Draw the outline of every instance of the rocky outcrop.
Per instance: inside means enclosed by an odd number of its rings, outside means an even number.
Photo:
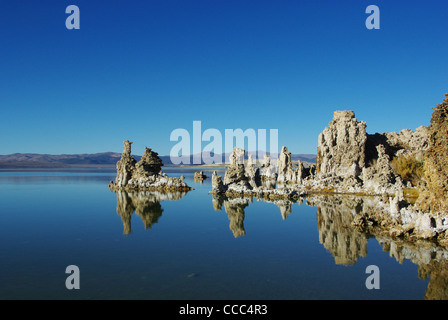
[[[140,161],[136,163],[135,168],[133,175],[133,178],[136,178],[152,176],[159,174],[163,165],[162,160],[158,157],[158,153],[154,152],[149,148],[145,147],[145,151]]]
[[[193,189],[185,183],[183,178],[169,177],[160,170],[163,164],[157,153],[146,147],[144,154],[138,163],[131,154],[131,144],[133,143],[127,140],[124,143],[124,149],[121,157],[116,166],[117,170],[117,174],[115,182],[112,181],[109,185],[110,190],[150,190],[173,191],[187,191]]]
[[[376,147],[378,155],[376,161],[370,166],[362,169],[362,173],[361,178],[363,184],[362,187],[363,191],[368,193],[375,194],[394,194],[401,189],[404,188],[401,178],[395,174],[391,167],[390,158],[386,153],[385,146],[383,145],[379,145]]]
[[[199,171],[201,172],[195,172],[194,175],[194,181],[197,182],[201,182],[207,178],[207,176],[202,172],[204,171]]]
[[[317,172],[323,174],[335,174],[341,176],[345,176],[347,172],[354,164],[360,168],[365,167],[366,143],[367,139],[366,128],[366,124],[364,121],[358,122],[353,111],[335,111],[333,119],[318,137],[318,143],[316,163]]]
[[[366,156],[367,162],[371,162],[377,160],[376,146],[381,145],[385,146],[385,151],[391,158],[398,156],[412,157],[417,161],[422,161],[424,154],[428,148],[428,127],[420,126],[414,132],[410,129],[404,129],[399,132],[390,132],[370,134],[367,135],[366,150]]]
[[[429,145],[423,160],[423,173],[426,184],[421,191],[418,201],[420,209],[427,212],[432,212],[433,214],[448,213],[448,92],[443,102],[435,107],[433,112],[429,129]]]
[[[224,180],[214,172],[212,178],[212,189],[210,194],[234,196],[254,196],[269,199],[287,199],[298,198],[306,194],[304,191],[288,187],[277,188],[273,188],[267,185],[266,181],[258,175],[254,177],[247,175],[247,172],[254,172],[252,161],[248,161],[249,168],[245,168],[244,161],[245,150],[235,147],[230,156],[230,162],[224,176]],[[269,168],[272,164],[264,162],[265,168]]]
[[[423,143],[424,137],[423,130],[419,129],[417,134],[406,135],[404,130],[400,135],[394,134],[370,135],[366,134],[366,122],[356,120],[354,111],[335,111],[332,120],[319,136],[318,143],[318,151],[316,167],[316,173],[302,184],[311,190],[344,193],[359,193],[375,195],[388,194],[393,195],[400,189],[404,187],[403,182],[391,167],[391,155],[395,155],[398,149],[404,152],[402,148],[407,148],[408,143],[414,148]]]
[[[356,193],[364,191],[360,174],[366,166],[366,143],[367,139],[366,126],[366,122],[357,120],[353,111],[335,111],[332,120],[319,136],[318,143],[316,165],[316,173],[313,179],[305,182],[306,187],[312,190],[319,191],[346,193]]]
[[[292,153],[287,150],[287,147],[283,146],[279,155],[278,160],[278,175],[277,180],[278,182],[295,181],[296,179],[295,173],[292,168],[291,154]]]
[[[389,152],[407,151],[414,152],[419,146],[424,145],[424,129],[419,129],[414,133],[404,130],[399,135],[389,134],[383,134],[381,139],[370,139],[366,131],[366,122],[356,120],[354,111],[335,111],[332,120],[319,136],[318,141],[316,166],[312,165],[306,168],[302,162],[298,161],[295,169],[291,158],[291,154],[284,145],[278,156],[276,173],[269,157],[265,157],[262,167],[257,171],[250,156],[245,168],[244,163],[245,150],[236,147],[230,157],[230,163],[221,186],[211,191],[234,192],[244,194],[261,194],[264,190],[258,186],[255,179],[266,177],[276,177],[277,185],[288,184],[283,188],[277,188],[269,194],[295,191],[299,194],[309,192],[359,193],[371,195],[394,194],[404,187],[403,181],[394,171],[391,166],[391,156]]]
[[[443,251],[448,253],[448,239],[447,235],[448,225],[448,216],[433,219],[429,214],[419,212],[412,208],[400,192],[394,197],[362,196],[335,194],[328,195],[322,194],[310,194],[307,198],[307,204],[318,208],[317,212],[319,233],[321,243],[334,255],[336,263],[349,264],[356,262],[358,256],[363,256],[366,252],[365,246],[367,242],[366,234],[374,236],[378,239],[389,239],[389,241],[398,241],[412,246],[419,245],[436,247]]]
[[[238,164],[236,158],[244,159],[244,150],[235,148],[231,156],[231,162],[223,180],[214,173],[212,193],[233,196],[255,196],[270,200],[275,199],[287,199],[320,193],[364,195],[375,196],[368,209],[361,212],[354,218],[352,225],[365,230],[412,241],[423,240],[435,241],[448,246],[448,122],[448,94],[446,100],[435,108],[429,128],[422,126],[413,131],[409,129],[402,130],[398,133],[390,132],[370,135],[366,133],[366,123],[356,119],[353,111],[334,111],[333,119],[318,137],[317,164],[307,168],[299,161],[295,170],[287,147],[282,147],[275,172],[268,156],[258,171],[258,179],[269,176],[277,183],[273,188],[268,189],[256,182],[257,175],[251,158],[245,168],[243,159]],[[417,193],[416,185],[403,180],[391,164],[393,158],[402,155],[424,160],[425,189],[420,191],[420,197],[416,204],[408,198],[409,192]]]
[[[388,149],[389,154],[409,156],[415,157],[420,162],[423,158],[424,154],[428,148],[428,128],[424,126],[420,126],[414,132],[410,129],[402,129],[399,133],[393,132],[387,132],[382,134],[384,137],[384,144]]]
[[[303,180],[306,176],[310,176],[313,175],[312,170],[315,168],[310,166],[306,172],[304,165],[302,161],[298,160],[298,163],[297,168],[295,172],[295,179],[297,184],[302,184]]]
[[[266,155],[265,154],[263,163],[260,169],[259,170],[259,177],[264,180],[276,180],[277,178],[277,169],[275,165],[271,163],[271,160],[270,155]]]
[[[258,168],[255,167],[255,165],[252,154],[250,154],[249,153],[247,162],[245,166],[245,174],[248,178],[253,180],[257,178],[258,178],[259,174]]]
[[[238,184],[242,186],[248,185],[247,184],[248,179],[245,174],[245,167],[244,162],[245,150],[237,147],[235,147],[233,151],[229,157],[229,165],[225,173],[224,178],[224,184],[229,185],[234,184]]]
[[[226,189],[222,180],[222,177],[217,174],[215,170],[212,175],[212,193],[220,194],[225,192],[226,190]]]
[[[448,246],[448,215],[442,216],[435,218],[430,214],[422,212],[417,209],[416,205],[412,205],[406,200],[398,192],[394,198],[390,197],[383,199],[373,196],[370,208],[359,213],[351,224],[366,232],[376,235],[385,235],[392,238],[396,238],[411,242],[428,240],[437,242],[443,246]]]
[[[115,185],[119,188],[125,187],[128,183],[132,176],[135,168],[136,161],[131,154],[131,144],[133,143],[127,140],[123,142],[124,144],[124,149],[121,157],[116,166],[117,170],[117,176],[115,181]]]

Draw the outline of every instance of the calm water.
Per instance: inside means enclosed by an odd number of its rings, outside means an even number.
[[[333,204],[333,200],[290,203],[283,201],[272,203],[261,201],[215,199],[207,193],[211,188],[210,177],[201,184],[193,181],[193,169],[165,169],[168,175],[177,176],[184,174],[188,183],[196,189],[187,193],[164,194],[156,193],[143,194],[113,193],[107,187],[108,182],[114,179],[115,171],[81,170],[0,172],[0,299],[305,299],[417,299],[446,297],[447,267],[434,248],[424,249],[404,246],[355,232],[349,225],[352,214],[344,208],[344,203]],[[76,264],[80,270],[80,290],[67,290],[65,267]],[[380,290],[368,290],[365,285],[368,265],[377,265],[380,270]],[[204,171],[210,176],[212,171]]]

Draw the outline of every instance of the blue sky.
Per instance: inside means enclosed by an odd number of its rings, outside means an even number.
[[[318,134],[331,122],[333,110],[354,110],[357,118],[366,121],[368,133],[395,131],[429,124],[433,106],[442,102],[448,89],[448,18],[448,2],[444,0],[412,1],[315,0],[311,1],[287,0],[209,0],[107,1],[54,0],[2,1],[0,5],[0,154],[23,152],[58,154],[63,153],[91,153],[111,151],[122,152],[122,140],[132,140],[134,154],[142,154],[145,145],[164,155],[177,143],[170,141],[170,133],[178,127],[192,131],[193,120],[202,120],[202,129],[217,128],[224,134],[224,129],[279,129],[279,146],[286,145],[292,153],[316,153]],[[65,8],[72,3],[80,8],[80,30],[67,30]],[[367,30],[365,8],[372,3],[380,8],[380,30]]]

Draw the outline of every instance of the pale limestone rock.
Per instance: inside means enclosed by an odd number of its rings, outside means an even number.
[[[244,165],[244,162],[245,150],[237,147],[235,147],[229,157],[229,164],[230,166],[235,165]]]
[[[365,151],[367,138],[366,129],[366,124],[364,121],[358,122],[353,111],[335,111],[333,119],[319,136],[318,140],[317,157],[316,162],[317,172],[324,174],[330,174],[345,175],[347,170],[354,164],[361,168],[365,167]]]
[[[390,204],[390,214],[395,217],[399,215],[400,209],[399,204],[399,200],[397,196],[393,197],[391,197],[389,198]]]
[[[117,176],[115,182],[109,183],[109,188],[114,191],[121,190],[132,190],[136,189],[145,190],[183,191],[192,190],[185,182],[184,179],[173,177],[167,177],[166,174],[161,171],[161,167],[163,164],[157,153],[146,147],[144,154],[138,163],[131,154],[131,144],[133,143],[127,140],[124,143],[124,150],[120,159],[117,163]]]
[[[278,182],[282,182],[295,181],[296,177],[295,173],[292,168],[291,154],[292,153],[287,150],[287,147],[283,146],[279,155],[278,162],[278,175],[277,180]]]
[[[162,160],[158,157],[158,153],[154,152],[149,148],[145,147],[145,151],[140,161],[136,163],[135,168],[133,175],[133,179],[137,179],[141,177],[153,176],[161,172],[161,168],[163,165]]]
[[[225,192],[226,188],[224,186],[221,176],[217,175],[216,171],[214,171],[212,175],[212,192],[220,193]]]
[[[117,170],[116,185],[119,187],[123,187],[127,185],[132,176],[133,172],[135,168],[136,161],[131,154],[131,146],[132,142],[127,140],[122,143],[124,143],[124,149],[121,157],[116,166]]]
[[[305,176],[305,171],[304,167],[303,162],[299,160],[298,162],[298,166],[295,173],[295,176],[297,184],[302,184],[302,180]]]
[[[399,133],[393,132],[388,132],[381,134],[386,139],[382,142],[389,148],[388,153],[392,154],[395,156],[401,155],[408,156],[413,156],[418,161],[422,161],[424,153],[429,148],[428,142],[429,138],[428,133],[428,128],[424,126],[420,126],[414,132],[410,129],[402,129]]]
[[[363,169],[362,173],[363,187],[367,192],[374,194],[395,194],[397,190],[402,189],[404,186],[402,181],[400,177],[396,175],[390,165],[390,157],[386,154],[384,145],[381,144],[376,147],[378,155],[376,163],[372,166]]]
[[[311,164],[308,170],[309,176],[312,180],[315,176],[316,172],[316,166],[315,164]]]
[[[229,185],[235,183],[247,183],[247,178],[245,174],[245,170],[244,161],[245,150],[237,147],[235,147],[233,151],[229,157],[229,166],[224,176],[224,184]]]
[[[200,172],[195,172],[194,175],[194,181],[197,182],[201,182],[207,178],[207,176],[202,172],[204,171],[198,171]]]
[[[258,175],[258,169],[256,168],[254,163],[252,154],[249,154],[248,157],[247,163],[245,167],[245,172],[246,176],[250,179],[255,179]]]
[[[277,179],[277,174],[275,165],[271,163],[271,159],[269,155],[266,155],[265,154],[263,163],[259,171],[259,176],[263,179]]]

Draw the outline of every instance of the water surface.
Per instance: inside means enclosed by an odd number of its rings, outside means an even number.
[[[184,175],[187,183],[196,189],[186,193],[165,194],[157,193],[113,193],[107,187],[108,182],[114,179],[115,170],[50,170],[0,171],[0,299],[313,299],[446,299],[447,265],[439,248],[416,248],[356,232],[349,225],[354,213],[351,204],[327,198],[293,202],[287,201],[266,202],[253,199],[237,199],[215,198],[208,194],[211,189],[211,170],[202,170],[210,177],[202,183],[193,181],[194,169],[165,169],[170,177]],[[68,290],[65,286],[67,265],[77,265],[80,270],[80,290]],[[368,265],[377,265],[380,270],[380,290],[368,290],[365,285]]]

